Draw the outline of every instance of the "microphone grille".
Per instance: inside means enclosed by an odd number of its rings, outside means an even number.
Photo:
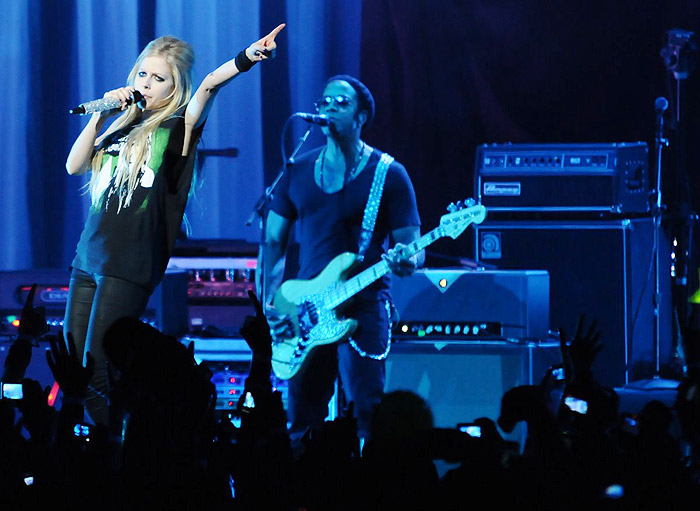
[[[655,110],[661,112],[663,112],[667,110],[669,106],[669,104],[668,100],[664,97],[657,97],[655,101]]]

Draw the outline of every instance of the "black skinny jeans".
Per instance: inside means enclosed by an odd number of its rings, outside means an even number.
[[[83,363],[85,363],[85,354],[90,351],[95,363],[95,371],[89,386],[86,402],[86,407],[91,419],[97,424],[107,424],[109,416],[108,412],[109,370],[108,363],[103,346],[103,337],[108,328],[118,319],[125,317],[139,318],[147,304],[150,294],[146,288],[119,278],[90,274],[74,268],[71,273],[68,302],[66,308],[64,326],[64,335],[70,332],[74,338],[78,354],[83,354]]]
[[[385,361],[362,356],[347,342],[317,347],[307,361],[307,365],[289,381],[288,416],[292,424],[291,431],[293,435],[302,433],[309,427],[320,427],[328,413],[328,405],[333,393],[336,376],[340,375],[343,391],[348,402],[354,402],[354,413],[358,423],[358,433],[365,439],[369,438],[371,417],[375,406],[379,403],[384,394],[385,376]],[[358,328],[352,337],[360,348],[375,355],[383,354],[387,348],[390,332],[389,327],[391,320],[387,313],[385,300],[357,300],[343,311],[343,315],[358,320]]]

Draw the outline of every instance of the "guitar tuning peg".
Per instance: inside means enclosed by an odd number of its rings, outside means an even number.
[[[464,206],[462,201],[461,200],[456,203],[457,210],[459,210],[463,209]]]
[[[446,208],[449,213],[453,213],[457,211],[458,209],[454,202],[451,202]]]
[[[473,207],[476,203],[474,199],[473,198],[469,198],[464,202],[465,207]]]

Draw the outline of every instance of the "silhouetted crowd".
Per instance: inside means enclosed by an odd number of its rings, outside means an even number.
[[[462,430],[435,428],[429,404],[412,391],[389,392],[374,411],[370,435],[361,447],[351,405],[340,417],[291,441],[281,394],[271,387],[271,337],[260,305],[252,295],[258,314],[247,318],[241,330],[253,353],[250,371],[238,406],[239,426],[215,410],[216,394],[207,365],[195,363],[192,349],[136,320],[124,319],[115,323],[104,338],[105,348],[116,377],[110,391],[110,420],[106,428],[84,423],[85,395],[94,364],[79,359],[71,337],[53,339],[46,359],[61,390],[61,409],[49,405],[48,390],[23,376],[32,355],[32,344],[44,327],[29,306],[24,309],[19,333],[6,358],[2,384],[22,382],[22,399],[0,399],[0,509],[133,509],[331,510],[360,509],[450,510],[511,507],[517,509],[692,509],[700,497],[700,331],[685,331],[684,342],[687,370],[672,408],[653,400],[637,414],[619,414],[617,393],[597,383],[590,368],[600,348],[600,334],[582,318],[572,339],[562,336],[562,367],[551,369],[539,385],[518,386],[504,393],[498,423],[483,417]],[[524,446],[503,439],[496,424],[507,434],[524,421],[528,433]],[[443,459],[454,467],[440,477],[434,461]]]

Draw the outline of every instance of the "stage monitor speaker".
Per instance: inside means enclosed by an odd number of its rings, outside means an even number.
[[[579,315],[585,313],[589,319],[596,319],[602,334],[603,347],[593,367],[596,378],[606,385],[621,386],[633,380],[652,376],[655,362],[654,335],[654,226],[651,218],[602,221],[543,221],[487,222],[475,227],[477,259],[504,269],[539,269],[548,271],[550,276],[550,323],[553,328],[565,327],[570,335],[574,334]],[[670,253],[668,241],[661,235],[661,296],[659,308],[661,330],[660,343],[660,361],[662,365],[671,358],[671,322]]]
[[[411,390],[422,396],[431,407],[437,427],[454,428],[458,423],[469,422],[481,417],[487,417],[496,421],[500,413],[501,398],[505,392],[519,385],[539,384],[550,365],[561,363],[561,357],[558,343],[515,343],[504,341],[450,341],[432,342],[414,339],[394,343],[386,362],[386,391],[399,390]],[[516,441],[523,441],[524,430],[520,427],[507,438]]]
[[[392,296],[401,322],[491,322],[501,324],[503,337],[520,339],[529,338],[546,339],[549,328],[549,277],[546,271],[491,271],[452,269],[423,269],[408,277],[392,279]]]

